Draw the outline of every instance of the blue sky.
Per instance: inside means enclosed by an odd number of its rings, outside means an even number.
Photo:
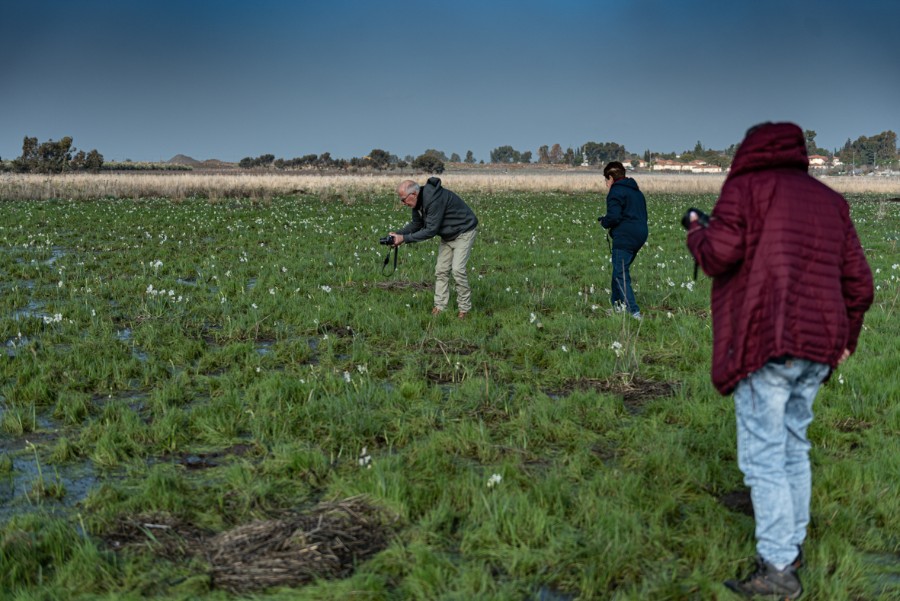
[[[740,140],[747,127],[764,120],[790,120],[817,132],[819,146],[835,149],[851,138],[900,129],[900,1],[688,0],[681,2],[618,0],[495,1],[491,0],[275,1],[244,2],[196,0],[142,2],[98,0],[7,2],[0,23],[0,158],[19,156],[24,135],[46,139],[72,135],[77,148],[98,149],[109,160],[166,160],[177,154],[233,161],[266,153],[287,158],[328,151],[335,157],[363,156],[376,147],[404,157],[432,148],[487,160],[491,149],[504,145],[535,152],[540,145],[577,146],[587,141],[618,142],[633,152],[686,150],[700,140],[705,147],[722,148]]]

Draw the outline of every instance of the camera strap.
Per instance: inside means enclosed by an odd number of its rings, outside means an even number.
[[[396,271],[397,265],[398,247],[395,246],[391,249],[389,248],[387,253],[384,258],[382,269],[382,275],[389,277]],[[385,269],[388,265],[390,260],[391,250],[393,250],[394,256],[393,267],[392,271],[386,274]]]

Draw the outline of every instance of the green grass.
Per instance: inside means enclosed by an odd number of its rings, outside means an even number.
[[[400,516],[401,529],[391,544],[346,579],[260,593],[261,599],[729,599],[720,581],[734,576],[753,554],[753,519],[724,505],[719,497],[744,488],[736,462],[732,400],[718,396],[710,384],[709,280],[696,280],[678,220],[685,207],[712,208],[714,196],[656,195],[649,199],[651,239],[632,267],[636,293],[646,319],[641,324],[608,311],[609,253],[597,221],[601,199],[584,195],[486,194],[468,196],[482,223],[469,266],[474,309],[467,321],[430,314],[436,242],[401,247],[401,266],[391,279],[382,278],[380,237],[409,218],[392,198],[364,195],[336,200],[307,197],[252,200],[0,202],[0,463],[0,599],[230,598],[212,587],[203,561],[173,562],[145,553],[116,553],[102,539],[124,516],[161,511],[213,531],[359,493]],[[889,599],[900,592],[900,512],[895,498],[900,466],[900,347],[900,205],[871,196],[852,199],[852,212],[879,287],[856,353],[820,392],[812,427],[814,486],[804,585],[815,599]],[[621,396],[622,385],[670,384],[638,399]],[[203,469],[189,469],[187,456],[214,457]],[[359,465],[364,447],[372,463]]]

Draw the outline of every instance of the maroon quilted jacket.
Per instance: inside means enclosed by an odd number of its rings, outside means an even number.
[[[740,146],[706,229],[694,221],[688,235],[687,246],[706,274],[714,278],[712,293],[713,345],[712,381],[721,394],[729,394],[740,380],[762,367],[770,359],[788,355],[836,366],[845,348],[855,352],[864,314],[873,301],[872,275],[843,197],[807,174],[808,160],[802,129],[792,123],[768,123],[751,130]]]

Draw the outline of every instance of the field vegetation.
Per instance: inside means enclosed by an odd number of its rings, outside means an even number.
[[[409,219],[392,194],[398,176],[349,180],[315,176],[236,176],[218,180],[198,175],[2,176],[0,188],[0,400],[0,597],[11,599],[226,599],[249,593],[260,599],[726,599],[721,581],[747,568],[754,551],[753,521],[736,459],[732,400],[718,396],[709,382],[710,327],[708,279],[695,280],[678,221],[686,206],[711,209],[718,179],[696,178],[698,190],[660,191],[671,179],[641,178],[649,198],[651,238],[631,270],[644,321],[610,312],[608,249],[599,224],[602,176],[593,172],[531,179],[446,174],[445,185],[463,193],[482,221],[469,266],[475,307],[467,321],[430,313],[436,242],[401,247],[398,272],[382,276],[379,237]],[[900,207],[894,190],[851,196],[853,214],[878,287],[856,354],[822,388],[811,430],[814,486],[804,585],[814,599],[896,599],[900,591],[900,411],[897,367],[900,356]]]
[[[244,198],[256,201],[288,196],[316,195],[323,199],[340,199],[344,201],[360,197],[372,199],[374,195],[393,191],[401,179],[407,178],[423,180],[428,176],[411,172],[354,174],[279,172],[207,173],[200,172],[100,173],[31,174],[0,173],[0,200],[39,200],[142,199],[165,198],[178,201],[195,198],[217,201],[233,198]],[[441,174],[442,181],[449,188],[471,194],[514,192],[552,193],[606,193],[602,173],[599,169],[560,169],[554,165],[529,168],[518,164],[507,169],[463,168]],[[636,175],[642,190],[651,194],[716,194],[721,188],[725,175],[672,175],[640,173]],[[821,181],[844,194],[872,194],[900,196],[900,177],[832,177],[822,176]]]

